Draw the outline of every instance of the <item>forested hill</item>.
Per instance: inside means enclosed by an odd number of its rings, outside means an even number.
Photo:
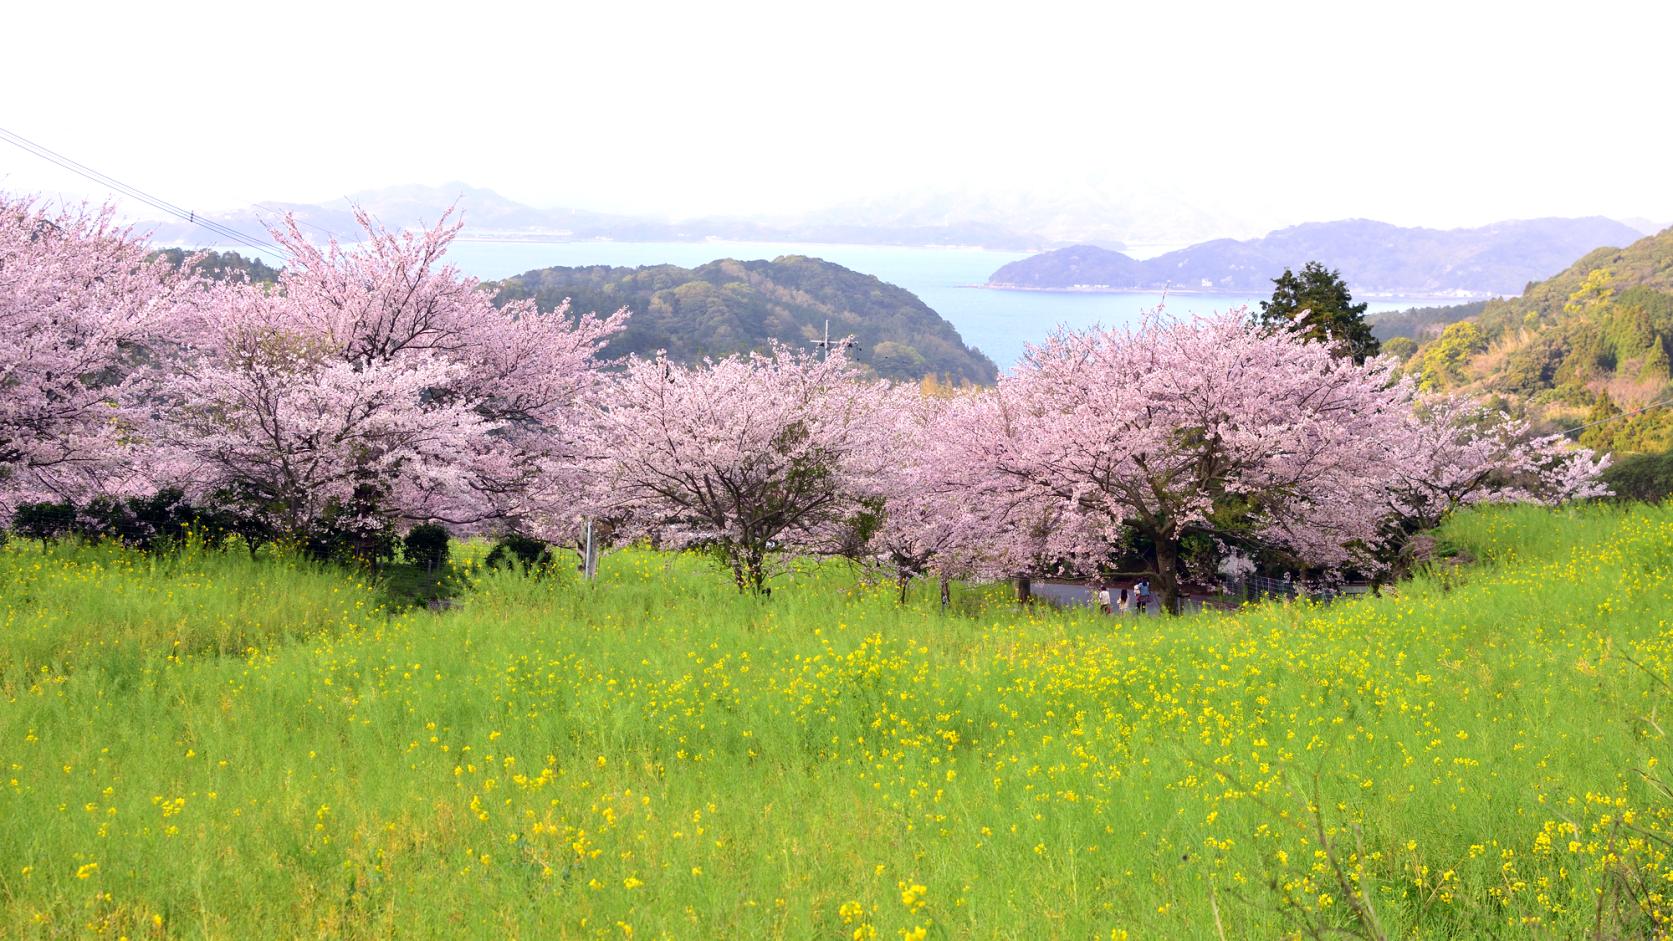
[[[253,283],[276,283],[280,270],[268,265],[258,257],[246,258],[234,251],[203,251],[193,252],[180,248],[164,248],[151,253],[150,258],[166,260],[170,265],[181,266],[190,258],[196,258],[192,269],[203,277],[216,281],[237,277],[246,278]]]
[[[1370,315],[1369,322],[1374,336],[1384,343],[1397,337],[1404,337],[1417,342],[1438,335],[1447,325],[1479,315],[1491,301],[1482,300],[1463,304],[1416,307]]]
[[[1564,427],[1587,424],[1667,400],[1673,391],[1673,232],[1673,227],[1624,247],[1593,250],[1554,277],[1528,286],[1522,297],[1488,301],[1474,317],[1452,324],[1415,351],[1409,366],[1428,387],[1502,395],[1538,419]],[[1591,446],[1620,452],[1661,451],[1673,445],[1673,410],[1660,406],[1586,430],[1580,441]]]
[[[1600,246],[1626,244],[1641,235],[1629,226],[1599,216],[1575,219],[1553,218],[1505,222],[1480,228],[1445,230],[1400,227],[1364,219],[1299,225],[1250,240],[1216,239],[1140,262],[1118,252],[1089,246],[1077,246],[1038,254],[1001,267],[989,278],[989,286],[1040,290],[1173,289],[1269,293],[1273,276],[1315,260],[1340,271],[1355,294],[1437,295],[1450,293],[1517,294],[1531,281],[1549,276],[1577,257]]]
[[[605,348],[605,356],[652,355],[659,349],[684,362],[768,348],[773,338],[804,349],[822,336],[828,319],[832,338],[853,336],[860,346],[853,357],[885,379],[914,380],[933,375],[943,381],[989,384],[997,380],[997,366],[978,350],[965,345],[954,327],[909,291],[827,261],[802,256],[782,256],[771,261],[719,260],[691,269],[668,265],[628,268],[603,266],[546,268],[499,281],[496,303],[532,297],[543,311],[550,311],[569,297],[574,311],[608,313],[625,306],[633,312],[626,329]]]

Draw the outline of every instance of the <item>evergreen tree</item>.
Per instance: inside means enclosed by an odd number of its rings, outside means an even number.
[[[1616,436],[1620,428],[1620,423],[1612,420],[1622,415],[1622,411],[1607,392],[1602,392],[1585,418],[1586,428],[1579,437],[1580,443],[1601,453],[1615,450],[1616,445]]]
[[[1327,343],[1340,355],[1352,357],[1357,364],[1377,355],[1381,347],[1363,317],[1368,305],[1363,302],[1355,304],[1338,270],[1328,269],[1318,262],[1308,261],[1298,276],[1287,267],[1280,277],[1273,279],[1275,289],[1271,300],[1261,302],[1256,322],[1266,328],[1297,328],[1303,339]]]

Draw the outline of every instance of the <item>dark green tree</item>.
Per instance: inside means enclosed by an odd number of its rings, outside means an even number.
[[[68,534],[75,526],[78,509],[73,503],[66,501],[54,503],[42,502],[21,504],[15,511],[11,528],[19,536],[41,540],[43,551],[50,541]]]
[[[407,562],[429,573],[437,572],[446,562],[449,552],[450,534],[446,528],[436,524],[421,524],[411,528],[403,539],[403,554]]]
[[[1287,267],[1280,277],[1273,279],[1275,288],[1271,301],[1263,301],[1255,318],[1259,325],[1269,328],[1295,328],[1306,340],[1328,343],[1343,356],[1351,356],[1357,364],[1378,354],[1380,345],[1363,317],[1368,306],[1364,301],[1355,305],[1347,286],[1337,270],[1328,269],[1318,262],[1308,261],[1298,276]]]

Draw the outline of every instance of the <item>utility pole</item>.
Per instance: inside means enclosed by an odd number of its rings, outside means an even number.
[[[822,339],[814,341],[813,345],[821,349],[821,360],[826,359],[833,345],[844,350],[861,348],[851,337],[833,342],[830,336],[829,318],[824,321],[824,329]]]
[[[592,582],[596,579],[597,569],[597,548],[595,542],[594,527],[593,520],[589,517],[584,520],[584,555],[582,568],[584,577],[588,582]]]

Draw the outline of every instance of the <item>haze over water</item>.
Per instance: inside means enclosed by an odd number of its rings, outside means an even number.
[[[1023,354],[1027,344],[1043,341],[1059,324],[1077,330],[1097,324],[1113,326],[1129,323],[1164,301],[1161,293],[1072,293],[1004,291],[978,288],[998,268],[1027,254],[979,249],[716,241],[694,242],[636,242],[594,241],[552,243],[463,240],[454,241],[447,258],[462,270],[483,279],[498,279],[543,267],[601,265],[628,267],[663,264],[692,267],[721,258],[770,259],[784,255],[805,255],[830,261],[907,289],[953,324],[965,342],[983,351],[1003,370],[1009,370]],[[1242,305],[1253,306],[1265,298],[1240,295],[1176,293],[1167,297],[1168,310],[1178,314],[1218,311]],[[1370,313],[1446,302],[1385,299],[1370,301]]]

